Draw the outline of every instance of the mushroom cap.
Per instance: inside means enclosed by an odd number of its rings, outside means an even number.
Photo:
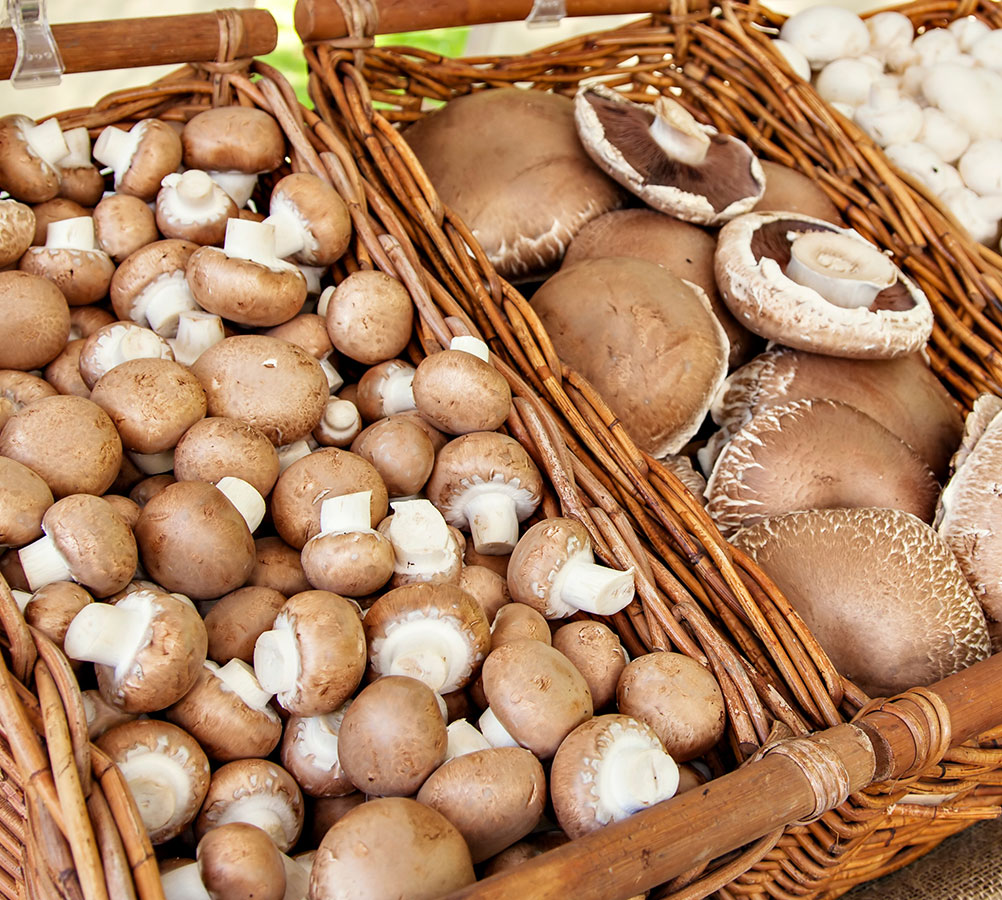
[[[726,374],[729,349],[726,335],[699,289],[647,260],[616,257],[583,261],[562,269],[536,292],[531,303],[545,327],[561,360],[581,373],[598,390],[633,440],[643,449],[655,456],[678,452],[697,431]],[[589,296],[588,305],[580,303],[580,296]],[[596,333],[604,337],[599,346],[595,340]]]
[[[181,138],[184,162],[187,167],[211,171],[237,171],[249,174],[255,174],[272,171],[282,164],[285,154],[285,143],[281,130],[273,117],[265,111],[256,108],[237,106],[224,106],[203,111],[194,116],[185,124]]]
[[[42,520],[42,527],[64,558],[74,580],[84,585],[97,597],[106,597],[123,589],[134,577],[138,563],[138,556],[135,539],[129,526],[113,507],[102,498],[91,494],[74,494],[62,498],[49,507]]]
[[[4,485],[0,496],[0,547],[20,547],[42,536],[42,520],[45,512],[54,502],[52,494],[44,479],[30,468],[14,459],[0,455],[0,484]]]
[[[488,623],[492,623],[499,609],[511,601],[505,577],[492,569],[481,565],[464,565],[459,574],[457,586],[468,593],[476,600],[483,610]]]
[[[840,672],[872,696],[892,695],[913,686],[929,684],[985,658],[991,650],[984,615],[952,552],[931,528],[904,511],[881,509],[798,511],[740,530],[731,540],[735,546],[749,553],[785,595]]]
[[[23,134],[25,128],[33,127],[36,123],[25,115],[14,114],[0,117],[0,183],[10,195],[21,202],[35,204],[54,198],[59,191],[60,175],[59,170],[48,164],[30,148]]]
[[[346,205],[340,194],[327,182],[312,173],[298,172],[285,176],[272,189],[269,205],[272,214],[278,206],[290,209],[309,231],[313,244],[293,254],[291,258],[300,263],[312,266],[329,266],[343,255],[349,246],[352,234],[351,219]]]
[[[755,414],[766,407],[794,400],[821,397],[847,403],[879,422],[916,450],[940,479],[945,478],[951,456],[958,444],[963,430],[963,417],[958,406],[920,354],[909,354],[888,360],[850,360],[782,347],[775,347],[760,355],[730,376],[715,400],[711,412],[722,432],[710,438],[711,462],[716,449]]]
[[[283,900],[286,890],[286,872],[282,854],[268,834],[257,826],[242,822],[233,822],[217,827],[206,833],[198,843],[196,854],[199,875],[209,896],[217,900]]]
[[[195,825],[195,836],[200,840],[210,829],[233,822],[248,822],[264,828],[279,849],[285,854],[296,842],[302,831],[304,816],[304,805],[301,791],[289,773],[276,763],[261,759],[252,758],[229,762],[215,770]]]
[[[260,634],[272,628],[275,618],[288,598],[273,588],[257,585],[251,585],[233,591],[220,598],[204,616],[208,640],[208,657],[222,666],[234,657],[252,664],[255,643]]]
[[[12,199],[0,200],[0,267],[8,266],[16,262],[32,244],[35,230],[35,217],[31,207]]]
[[[88,336],[80,353],[79,370],[84,383],[91,389],[104,374],[124,359],[149,358],[174,359],[173,351],[167,340],[148,328],[129,321],[116,321],[100,327]]]
[[[491,639],[491,651],[512,640],[525,639],[537,640],[552,646],[552,634],[547,620],[534,607],[521,603],[508,603],[498,610],[493,621]]]
[[[399,280],[377,270],[360,270],[350,274],[339,283],[329,299],[325,317],[327,330],[334,347],[341,353],[363,364],[372,365],[394,358],[406,348],[412,335],[413,319],[413,305],[409,293]]]
[[[159,236],[153,212],[145,202],[139,198],[128,194],[112,194],[100,200],[92,212],[97,245],[116,262],[120,264],[144,246],[158,241]],[[114,304],[115,276],[112,278],[112,299]]]
[[[703,755],[723,737],[727,721],[724,697],[716,680],[708,669],[683,654],[668,652],[654,652],[639,657],[629,663],[621,673],[616,692],[619,711],[649,725],[676,761],[684,762]]]
[[[278,478],[272,494],[272,514],[276,530],[288,544],[301,550],[308,539],[320,532],[320,513],[323,500],[359,491],[370,490],[371,528],[387,515],[388,503],[386,488],[375,468],[360,456],[345,450],[331,447],[317,450],[290,465]]]
[[[105,494],[101,497],[111,505],[113,509],[117,512],[130,528],[133,528],[141,512],[140,506],[134,501],[128,497],[116,494]]]
[[[311,871],[309,898],[336,897],[340,900],[367,900],[373,896],[374,885],[386,897],[406,897],[410,900],[430,900],[474,883],[475,875],[469,850],[459,831],[443,816],[431,808],[408,798],[386,798],[369,801],[349,811],[330,828],[320,843]]]
[[[187,786],[187,791],[177,791],[175,804],[165,821],[162,813],[151,806],[151,794],[140,789],[137,803],[141,817],[154,844],[163,843],[181,833],[196,816],[209,786],[209,761],[196,741],[183,730],[172,724],[152,719],[142,719],[115,726],[96,739],[95,744],[115,761],[127,782],[142,784],[152,754],[160,757],[167,768],[166,776],[171,784]]]
[[[653,208],[686,221],[709,225],[719,225],[751,209],[764,193],[765,179],[760,164],[747,144],[708,125],[697,125],[709,140],[704,161],[690,164],[668,155],[649,132],[656,118],[653,105],[632,102],[618,91],[596,84],[580,88],[574,100],[575,123],[583,146],[589,155],[602,170]]]
[[[188,170],[192,175],[186,173],[169,175],[162,182],[156,198],[155,209],[156,226],[166,238],[178,238],[194,242],[199,245],[212,245],[221,246],[224,242],[228,219],[238,217],[239,211],[236,203],[220,185],[213,182],[208,174],[200,170]],[[179,195],[179,185],[193,183],[192,193],[202,194],[197,201],[191,202]]]
[[[59,392],[54,385],[49,384],[46,380],[28,372],[15,369],[0,369],[0,430],[11,415],[39,399],[46,397],[56,396]]]
[[[572,241],[564,257],[562,267],[568,267],[583,260],[607,257],[630,257],[642,259],[660,265],[676,277],[695,284],[703,290],[728,339],[730,367],[736,366],[749,357],[756,338],[735,319],[721,299],[717,288],[713,262],[716,245],[715,236],[706,229],[650,208],[613,210],[594,219],[582,228]]]
[[[155,282],[165,276],[184,271],[193,253],[198,249],[198,245],[188,241],[176,239],[158,240],[145,244],[134,251],[120,264],[111,281],[110,294],[113,308],[120,320],[128,320],[144,326],[147,322],[140,295]]]
[[[58,395],[40,399],[16,413],[9,419],[0,432],[0,456],[10,457],[26,465],[43,478],[56,498],[76,493],[102,494],[113,484],[122,462],[122,445],[117,431],[108,415],[96,404],[86,398]]]
[[[70,339],[59,355],[44,368],[43,375],[46,382],[59,393],[90,398],[90,391],[80,374],[79,362],[85,343],[84,338]]]
[[[416,406],[419,412],[441,431],[451,434],[463,434],[480,431],[493,431],[504,423],[511,409],[511,391],[505,378],[493,365],[466,351],[447,349],[432,354],[420,362],[414,374],[412,389]]]
[[[149,118],[140,120],[132,129],[141,129],[141,137],[127,168],[116,183],[116,190],[121,193],[132,195],[148,202],[155,200],[163,178],[180,167],[182,156],[182,149],[180,137],[172,126],[158,119]]]
[[[217,675],[220,666],[208,660],[203,663],[192,686],[182,698],[165,710],[166,718],[192,735],[211,759],[224,762],[251,757],[266,757],[277,747],[282,736],[282,723],[277,713],[269,707],[257,709],[250,706]]]
[[[328,358],[332,365],[336,360],[330,357],[333,347],[326,330],[325,319],[314,313],[300,313],[288,321],[269,329],[265,333],[297,345],[319,361]]]
[[[311,589],[302,568],[300,551],[290,546],[278,536],[260,538],[255,539],[255,566],[247,582],[248,586],[258,586],[267,587],[277,591],[287,597]]]
[[[338,735],[347,703],[332,713],[314,717],[290,716],[285,727],[281,749],[281,760],[283,765],[294,777],[304,792],[313,797],[321,798],[346,796],[356,790],[342,769],[338,757]]]
[[[421,681],[405,676],[390,675],[379,678],[365,687],[346,710],[338,736],[338,754],[343,771],[355,786],[369,795],[386,796],[414,795],[429,775],[445,760],[447,745],[447,730],[435,693]]]
[[[510,280],[535,278],[555,268],[565,248],[578,229],[595,216],[623,205],[623,191],[590,161],[575,132],[573,102],[560,94],[504,88],[463,95],[408,128],[403,134],[445,204],[456,211],[468,225],[500,275]]]
[[[490,649],[490,628],[482,609],[473,597],[457,586],[451,584],[426,582],[402,585],[384,594],[367,610],[364,623],[370,665],[377,675],[401,674],[423,679],[426,673],[407,665],[400,670],[393,663],[400,636],[412,628],[422,634],[433,628],[447,631],[448,637],[440,637],[453,653],[447,658],[448,672],[443,684],[433,686],[442,694],[462,688],[473,678]],[[438,645],[434,645],[434,652],[438,653]]]
[[[207,406],[205,393],[199,381],[188,368],[172,360],[143,358],[125,361],[104,374],[93,387],[90,397],[111,417],[126,449],[145,454],[158,453],[173,448],[188,429],[204,417]]]
[[[557,629],[552,636],[552,646],[566,656],[583,675],[588,685],[595,709],[602,709],[615,699],[620,676],[628,662],[627,655],[617,635],[603,623],[591,620],[569,622]]]
[[[90,215],[90,211],[74,201],[61,197],[57,197],[36,205],[33,208],[35,219],[35,231],[32,245],[39,246],[46,244],[48,226],[53,222]]]
[[[515,741],[530,750],[540,759],[547,759],[553,756],[561,742],[572,730],[592,716],[593,703],[585,678],[563,654],[538,640],[516,639],[493,649],[485,660],[482,671],[484,692],[493,713]]]
[[[58,288],[69,305],[77,306],[94,303],[106,297],[116,266],[103,250],[86,250],[33,246],[23,255],[18,264],[20,270],[49,280]]]
[[[193,253],[187,266],[186,277],[194,298],[203,309],[239,324],[251,327],[270,327],[286,322],[295,316],[303,306],[307,296],[306,280],[300,271],[294,267],[275,269],[256,261],[228,256],[220,247],[203,246]]]
[[[0,344],[0,368],[24,370],[39,369],[56,357],[66,344],[70,328],[69,309],[66,299],[56,286],[43,277],[16,270],[0,272],[0,321],[4,322],[3,335]]]
[[[808,176],[797,170],[762,158],[760,162],[766,179],[765,193],[752,210],[756,212],[771,211],[783,211],[821,219],[837,226],[844,227],[844,221],[835,204],[819,185],[819,181]]]
[[[321,419],[329,393],[329,385],[319,362],[299,347],[282,340],[262,335],[236,335],[224,339],[201,354],[191,368],[205,389],[208,403],[208,415],[229,417],[246,421],[262,430],[277,447],[292,442],[308,435]]]
[[[75,307],[70,310],[71,331],[70,335],[71,339],[88,337],[100,328],[114,323],[117,319],[106,310],[97,306],[86,306],[82,307]]]
[[[405,406],[408,401],[406,394],[410,392],[415,367],[408,362],[397,359],[390,359],[372,366],[363,373],[356,387],[355,394],[352,399],[364,421],[371,423],[394,413],[390,406]],[[402,385],[404,398],[399,404],[394,397],[393,402],[389,403],[388,388]]]
[[[44,634],[58,646],[62,647],[64,637],[72,620],[81,609],[94,601],[90,593],[78,584],[71,582],[51,582],[35,591],[23,611],[26,623]]]
[[[95,165],[84,165],[70,167],[60,166],[61,172],[59,196],[75,201],[86,207],[94,207],[101,199],[105,191],[105,180],[100,171]]]
[[[757,334],[785,345],[824,354],[854,358],[888,358],[920,350],[930,337],[934,318],[926,295],[896,266],[896,281],[879,292],[869,307],[848,308],[836,305],[811,288],[799,284],[785,274],[790,260],[791,235],[817,231],[842,235],[872,251],[874,246],[850,229],[840,229],[820,219],[776,213],[750,213],[729,222],[720,230],[714,267],[722,297],[738,321]]]
[[[387,583],[393,574],[395,561],[393,545],[383,534],[371,529],[367,531],[354,531],[313,535],[303,547],[301,555],[304,573],[313,587],[350,597],[364,597],[377,591]]]
[[[234,476],[248,482],[263,496],[267,496],[279,476],[279,459],[275,447],[262,430],[247,422],[226,417],[214,416],[200,419],[190,426],[176,443],[174,454],[174,474],[178,481],[190,480],[216,482],[225,476]]]
[[[725,534],[782,513],[815,508],[886,507],[904,510],[929,523],[933,516],[940,487],[931,469],[913,449],[878,422],[848,404],[833,400],[807,399],[771,406],[757,413],[727,442],[717,459],[706,487],[707,511]]]
[[[526,749],[513,747],[498,747],[467,753],[448,761],[433,772],[418,791],[416,799],[444,815],[459,831],[467,842],[473,862],[478,863],[499,852],[531,832],[540,821],[546,801],[546,781],[541,763]]]
[[[418,494],[423,488],[431,474],[435,459],[435,449],[426,431],[417,424],[412,417],[398,415],[380,419],[368,426],[359,433],[351,444],[350,450],[372,464],[382,479],[389,497],[404,497]]]
[[[212,484],[195,481],[179,481],[167,486],[148,501],[135,527],[135,534],[144,567],[152,578],[169,590],[183,593],[195,599],[217,598],[242,586],[253,568],[255,556],[253,538],[245,520],[225,495]]]

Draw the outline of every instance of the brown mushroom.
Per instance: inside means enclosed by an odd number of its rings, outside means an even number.
[[[416,495],[421,491],[430,476],[435,461],[435,450],[425,431],[410,418],[401,416],[392,416],[376,421],[360,432],[349,447],[351,451],[370,462],[382,478],[390,498],[402,498]]]
[[[116,317],[103,308],[96,306],[85,306],[83,307],[75,307],[70,310],[71,327],[70,332],[70,339],[86,338],[102,327],[116,322]]]
[[[49,224],[73,218],[85,217],[91,214],[90,210],[71,200],[58,197],[34,206],[33,211],[35,218],[35,232],[31,243],[35,246],[43,246],[46,242]]]
[[[164,178],[156,198],[156,226],[166,238],[176,238],[202,245],[221,245],[225,237],[228,219],[238,215],[237,206],[225,191],[211,179],[207,173],[199,169],[189,169],[182,173],[171,173]]]
[[[15,369],[0,369],[0,431],[11,416],[28,405],[44,397],[56,396],[58,392],[53,385],[33,374]]]
[[[391,583],[395,587],[416,582],[457,582],[463,565],[462,546],[456,537],[456,530],[450,527],[436,507],[428,499],[398,500],[392,504],[393,514],[379,523],[379,529],[392,543],[395,560]]]
[[[247,582],[248,586],[261,586],[275,590],[287,597],[311,589],[302,568],[300,551],[286,543],[280,537],[265,537],[255,539],[255,565]]]
[[[270,492],[279,474],[278,456],[274,446],[262,431],[249,423],[224,417],[209,417],[200,419],[190,426],[177,442],[174,454],[174,473],[177,480],[196,480],[214,482],[227,475],[235,476],[251,484],[264,496]]]
[[[128,321],[117,321],[99,328],[86,338],[80,354],[80,375],[90,390],[103,375],[121,363],[131,359],[173,359],[173,352],[166,340],[149,329]]]
[[[11,199],[0,200],[0,268],[16,263],[33,242],[35,227],[35,217],[31,207]]]
[[[54,198],[58,193],[60,176],[57,164],[69,151],[57,120],[53,117],[40,124],[24,115],[15,114],[0,117],[0,183],[13,198],[22,202],[36,204]]]
[[[141,248],[158,240],[159,236],[153,213],[145,202],[139,198],[128,194],[112,194],[102,199],[93,209],[93,218],[97,244],[119,265],[128,257]]]
[[[0,321],[4,322],[3,335],[0,344],[0,368],[7,369],[29,370],[40,368],[56,357],[66,344],[70,329],[69,310],[66,300],[56,286],[42,277],[19,271],[0,271]]]
[[[98,248],[95,240],[93,219],[89,215],[50,223],[44,246],[30,248],[21,258],[18,264],[20,270],[49,279],[58,287],[70,305],[85,305],[99,301],[107,295],[115,266],[108,254]]]
[[[344,449],[349,447],[362,430],[361,415],[353,402],[339,397],[330,397],[327,402],[321,420],[312,432],[312,438],[322,446],[332,446]]]
[[[42,522],[45,512],[54,502],[52,494],[44,479],[27,466],[13,459],[0,455],[0,484],[4,484],[0,496],[0,547],[20,547],[42,536]]]
[[[495,649],[513,640],[526,639],[537,640],[552,646],[552,634],[547,621],[535,608],[522,603],[510,603],[498,610],[492,625],[491,650]]]
[[[507,586],[506,579],[493,570],[481,565],[463,565],[456,585],[474,597],[482,608],[488,623],[492,623],[501,607],[509,603],[511,599]]]
[[[312,173],[298,172],[284,177],[273,187],[269,201],[269,215],[264,221],[275,226],[277,247],[276,256],[312,266],[328,266],[342,256],[347,249],[352,234],[351,221],[347,207],[340,195],[330,184]]]
[[[57,581],[44,586],[34,592],[22,611],[28,625],[42,633],[58,647],[62,648],[66,632],[73,619],[81,609],[94,601],[90,593],[78,584],[66,581]]]
[[[618,637],[607,625],[597,621],[586,620],[566,623],[552,634],[552,646],[566,656],[584,676],[592,696],[595,709],[602,709],[615,699],[620,676],[630,660]]]
[[[415,371],[411,364],[399,359],[391,359],[372,366],[363,374],[358,383],[354,401],[363,419],[370,423],[389,416],[415,409],[414,399],[411,387]]]
[[[283,855],[269,835],[259,827],[245,822],[232,822],[215,828],[203,835],[196,848],[197,869],[207,895],[212,900],[283,900],[286,890],[286,875]]]
[[[208,639],[208,657],[222,666],[234,658],[252,664],[255,643],[260,634],[272,627],[275,618],[286,600],[285,596],[274,589],[262,586],[246,586],[221,597],[204,616]]]
[[[176,131],[169,124],[154,118],[146,118],[139,121],[127,131],[111,126],[105,127],[95,142],[93,149],[94,159],[113,170],[115,190],[121,193],[133,195],[145,201],[154,201],[163,178],[177,169],[181,162],[181,141]]]
[[[405,349],[411,338],[413,321],[413,307],[409,293],[397,279],[377,270],[360,270],[352,273],[334,288],[329,288],[323,293],[329,297],[325,312],[326,327],[332,343],[341,354],[366,365],[374,365],[394,358]]]
[[[281,750],[281,760],[283,765],[294,777],[305,793],[314,797],[338,797],[350,794],[355,789],[341,767],[338,752],[338,737],[344,715],[351,700],[329,714],[305,717],[291,715],[285,727]]]
[[[85,343],[84,339],[80,338],[68,342],[61,353],[44,368],[43,373],[45,380],[60,394],[72,395],[89,398],[91,393],[80,373],[79,362]]]
[[[105,189],[105,179],[92,161],[90,135],[87,127],[79,126],[63,132],[63,138],[70,152],[58,160],[60,175],[59,195],[77,202],[86,207],[94,207],[101,199]]]
[[[844,221],[832,199],[821,186],[821,179],[811,178],[797,170],[765,159],[759,161],[766,179],[766,187],[764,193],[752,211],[783,211],[796,213],[824,220],[838,226],[844,226]]]
[[[196,244],[182,240],[155,240],[138,248],[123,261],[113,276],[110,287],[110,294],[113,307],[120,320],[148,327],[164,338],[176,336],[180,314],[199,308],[189,288],[185,275],[187,264],[193,253],[198,249]]]

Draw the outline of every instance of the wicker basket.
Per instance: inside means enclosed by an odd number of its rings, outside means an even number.
[[[498,277],[462,222],[442,206],[393,124],[421,116],[424,97],[444,100],[484,83],[534,82],[541,88],[571,92],[579,78],[601,74],[639,99],[651,99],[646,87],[682,86],[686,102],[720,128],[747,136],[762,155],[802,169],[817,179],[854,225],[894,252],[934,302],[938,323],[931,354],[943,380],[963,403],[1002,382],[994,349],[1002,344],[993,298],[1002,284],[999,260],[970,244],[920,192],[895,177],[877,151],[785,73],[757,28],[775,21],[757,9],[731,6],[658,16],[631,28],[584,38],[523,58],[451,62],[414,51],[372,49],[363,37],[307,48],[317,113],[302,108],[281,76],[264,64],[236,59],[184,69],[146,88],[125,91],[59,117],[65,127],[99,128],[151,115],[182,122],[210,104],[257,105],[274,113],[286,135],[291,166],[329,179],[349,204],[356,235],[348,255],[335,268],[335,279],[359,267],[383,269],[406,283],[420,316],[409,353],[416,359],[443,346],[455,333],[477,332],[486,337],[517,398],[507,429],[528,448],[548,477],[544,513],[574,515],[589,527],[600,557],[613,565],[637,567],[639,600],[611,622],[631,654],[670,647],[707,663],[722,685],[729,713],[728,739],[708,761],[717,774],[734,769],[778,732],[804,734],[848,721],[870,700],[839,676],[798,617],[759,571],[722,539],[702,509],[669,472],[634,446],[600,398],[580,376],[561,363],[524,297]],[[154,856],[119,772],[88,740],[79,688],[65,659],[45,638],[28,628],[0,577],[0,614],[9,650],[0,669],[0,895],[7,897],[162,897]],[[996,815],[1002,754],[985,741],[951,750],[935,768],[906,782],[867,789],[809,826],[788,826],[742,852],[696,867],[655,895],[694,898],[719,890],[722,897],[833,896],[915,857],[974,820]],[[900,803],[907,792],[955,793],[948,807]],[[922,22],[960,13],[945,6],[914,11]]]

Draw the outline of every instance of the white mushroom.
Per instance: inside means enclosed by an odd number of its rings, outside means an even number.
[[[820,71],[815,82],[815,89],[822,98],[831,103],[843,103],[853,107],[859,107],[866,103],[870,96],[871,88],[883,75],[883,65],[871,55],[858,58],[840,58],[829,63]]]
[[[842,7],[821,4],[802,10],[786,20],[780,31],[780,38],[792,44],[804,54],[814,69],[818,69],[834,59],[859,56],[866,52],[870,43],[870,33],[865,23],[857,15]]]
[[[984,244],[993,243],[999,232],[999,225],[1002,218],[1002,192],[980,196],[970,188],[960,187],[945,191],[939,196],[942,201],[958,220],[968,231],[973,239]]]
[[[884,11],[866,19],[865,23],[870,35],[870,54],[886,61],[888,51],[910,47],[914,33],[914,27],[910,19],[902,13],[894,11]]]
[[[990,69],[997,69],[1002,68],[1002,31],[990,30],[971,44],[969,51],[970,56],[980,65]]]
[[[953,62],[961,53],[958,37],[954,32],[943,28],[930,28],[914,39],[911,46],[920,65],[928,65],[948,61]]]
[[[958,170],[966,186],[980,195],[1002,192],[1002,139],[975,140],[959,159]]]
[[[934,106],[928,106],[923,109],[923,124],[916,141],[930,148],[946,163],[955,163],[970,145],[970,135],[946,113]]]
[[[872,86],[868,100],[856,110],[855,119],[861,128],[881,147],[914,141],[922,127],[923,121],[922,110],[916,102],[907,98],[894,85],[884,82],[877,82]]]
[[[811,81],[811,69],[810,64],[803,52],[787,41],[778,38],[773,41],[772,46],[786,61],[794,72],[805,81]]]
[[[992,32],[991,28],[984,22],[973,16],[966,16],[949,23],[948,30],[956,36],[960,50],[964,53],[969,53],[979,40]]]
[[[942,161],[930,148],[916,142],[892,144],[884,148],[888,158],[894,165],[926,186],[933,194],[938,195],[949,189],[962,186],[962,180],[955,167]]]
[[[1002,73],[983,68],[969,68],[952,61],[938,63],[926,68],[922,84],[922,92],[928,101],[950,115],[968,132],[973,140],[985,138],[1002,138]]]

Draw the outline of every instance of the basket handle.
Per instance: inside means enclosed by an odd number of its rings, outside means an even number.
[[[219,53],[225,18],[216,12],[184,15],[59,24],[51,26],[67,74],[144,66],[214,61]],[[243,38],[230,56],[242,58],[264,55],[272,51],[277,43],[277,26],[269,11],[262,9],[229,10],[241,18]],[[13,28],[0,29],[0,79],[10,79],[17,56],[17,44]]]
[[[375,0],[379,15],[376,33],[389,34],[438,28],[526,20],[533,8],[533,0],[495,0],[488,2],[473,0],[428,0],[419,4],[409,0]],[[294,17],[296,30],[304,42],[340,39],[350,34],[338,0],[297,0]],[[664,13],[670,5],[669,0],[566,0],[566,15],[572,17],[584,16]]]

